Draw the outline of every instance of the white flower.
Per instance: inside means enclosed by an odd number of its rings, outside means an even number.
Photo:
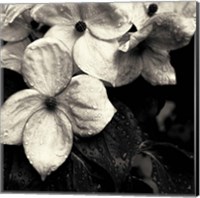
[[[4,144],[23,144],[27,158],[32,165],[40,174],[43,180],[49,174],[60,166],[67,158],[71,150],[73,142],[73,133],[82,136],[90,136],[99,133],[110,121],[116,111],[108,99],[105,88],[102,82],[92,77],[83,74],[78,76],[72,77],[73,65],[72,60],[65,45],[60,41],[56,39],[43,38],[37,40],[29,45],[25,51],[22,68],[22,71],[25,81],[31,88],[18,92],[10,97],[3,105],[1,109],[1,123],[0,142]]]
[[[182,47],[188,44],[196,29],[195,16],[196,9],[195,8],[195,2],[191,2],[186,7],[182,6],[187,2],[177,2],[176,7],[179,5],[185,8],[189,6],[190,8],[188,15],[177,12],[178,13],[170,12],[164,12],[166,4],[162,7],[162,11],[157,13],[160,8],[153,5],[150,10],[146,10],[142,20],[138,21],[137,15],[135,15],[135,20],[137,24],[139,24],[139,30],[136,26],[136,32],[130,32],[124,35],[121,39],[108,42],[101,40],[97,41],[93,38],[93,44],[87,45],[87,37],[79,41],[78,47],[74,49],[76,53],[75,62],[80,66],[82,70],[91,75],[99,78],[108,82],[114,86],[121,86],[129,83],[136,79],[140,74],[153,85],[162,84],[172,84],[176,83],[176,79],[174,70],[170,63],[169,52],[170,50],[174,50]],[[84,50],[75,50],[84,46]],[[90,53],[90,57],[86,55]],[[132,16],[132,23],[134,20]]]

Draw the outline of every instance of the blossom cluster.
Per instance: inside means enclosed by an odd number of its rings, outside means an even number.
[[[176,84],[176,73],[170,62],[169,52],[187,45],[195,32],[196,26],[196,2],[132,2],[130,3],[77,3],[43,4],[29,4],[1,5],[1,26],[0,39],[6,43],[1,48],[1,67],[13,70],[22,75],[29,88],[16,93],[6,100],[1,109],[1,143],[12,145],[23,145],[27,158],[43,179],[62,164],[67,158],[71,151],[73,143],[73,134],[86,137],[100,133],[111,120],[117,110],[108,99],[105,86],[119,87],[131,83],[140,75],[152,85]]]

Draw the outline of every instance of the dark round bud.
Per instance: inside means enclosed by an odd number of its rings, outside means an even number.
[[[54,111],[56,109],[57,103],[56,98],[52,97],[48,97],[48,99],[47,97],[45,101],[45,105],[47,109],[47,110],[52,111]]]
[[[150,4],[148,8],[148,13],[147,14],[151,17],[152,16],[157,12],[158,8],[157,4]]]
[[[85,31],[87,27],[85,23],[86,22],[80,21],[76,23],[75,28],[78,32],[84,32]]]

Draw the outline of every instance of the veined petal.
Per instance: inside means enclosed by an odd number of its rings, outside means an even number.
[[[97,134],[102,131],[103,128],[109,123],[116,111],[116,110],[113,106],[108,99],[107,95],[106,90],[102,82],[94,78],[87,75],[79,75],[72,78],[72,80],[66,90],[62,94],[57,97],[61,104],[60,108],[67,112],[70,117],[72,125],[73,132],[81,136],[88,136]]]
[[[29,161],[38,172],[41,176],[42,180],[53,171],[54,171],[65,161],[69,154],[72,148],[73,138],[71,126],[67,117],[60,111],[54,112],[56,113],[49,112],[44,109],[39,111],[32,115],[26,124],[23,135],[23,143],[25,150],[26,155]]]
[[[13,23],[14,20],[21,15],[21,14],[27,10],[28,10],[33,7],[34,4],[11,4],[9,5],[8,5],[5,11],[6,16],[5,21],[6,19],[6,23]]]
[[[21,41],[13,43],[15,42],[12,42],[8,43],[2,47],[1,52],[1,67],[4,68],[10,69],[15,71],[19,73],[21,73],[22,60],[24,53],[24,51],[30,42],[30,41],[28,38]]]
[[[72,54],[73,47],[76,41],[82,34],[75,30],[76,29],[72,26],[60,25],[55,25],[49,29],[45,35],[45,37],[56,38],[60,40],[62,42],[69,48],[69,52],[71,56]]]
[[[118,49],[124,52],[126,52],[134,48],[148,37],[151,32],[153,27],[152,25],[149,25],[145,27],[138,31],[134,33],[128,33],[123,36],[122,37],[119,41],[120,44]]]
[[[31,31],[30,27],[24,19],[19,17],[15,19],[12,23],[5,23],[5,19],[6,15],[3,13],[1,14],[0,15],[0,25],[1,29],[0,34],[0,39],[11,42],[19,41],[22,40],[28,36]]]
[[[111,4],[117,7],[115,8],[119,8],[119,9],[124,11],[129,17],[132,23],[136,26],[137,30],[140,30],[143,26],[143,25],[148,18],[149,18],[146,12],[145,6],[144,6],[143,2],[142,2],[122,3],[116,2],[118,3],[113,3]]]
[[[116,7],[117,6],[107,3],[85,3],[80,5],[81,14],[83,21],[85,21],[90,32],[95,36],[101,39],[108,40],[117,38],[123,35],[123,34],[129,30],[132,25],[131,21],[129,17],[129,12],[124,9],[120,9],[120,6]]]
[[[191,38],[195,32],[196,26],[195,19],[191,18],[182,17],[173,13],[162,13],[164,14],[159,14],[154,17],[153,16],[151,20],[149,20],[149,25],[152,24],[153,26],[152,32],[149,35],[147,39],[148,45],[152,46],[153,48],[158,49],[172,50],[177,49],[186,45],[190,42]]]
[[[42,100],[42,96],[36,90],[28,89],[16,93],[6,100],[1,109],[1,127],[0,134],[1,138],[0,139],[1,143],[6,144],[21,144],[22,142],[22,135],[24,128],[25,125],[30,116],[39,109],[43,107]]]
[[[125,53],[118,51],[119,45],[117,41],[108,42],[106,41],[98,40],[85,33],[85,35],[80,38],[76,43],[74,47],[74,60],[81,70],[90,75],[110,83],[113,86],[119,86],[124,85],[132,81],[137,78],[140,73],[141,69],[141,65],[137,65],[137,61],[131,52]]]
[[[49,96],[53,96],[58,93],[66,87],[69,82],[71,78],[73,69],[72,60],[68,52],[68,49],[60,40],[48,37],[39,39],[32,43],[26,48],[22,68],[22,72],[29,86],[33,87],[42,93]]]
[[[34,19],[35,21],[46,24],[51,26],[56,25],[75,25],[80,19],[79,10],[78,5],[80,4],[74,3],[65,3],[59,4],[53,3],[55,4],[39,4],[33,7],[33,8],[31,11],[31,15]]]
[[[174,68],[171,66],[169,58],[169,55],[167,51],[155,51],[150,48],[148,48],[144,51],[143,56],[143,67],[142,76],[149,82],[153,85],[163,85],[176,84],[176,77]]]

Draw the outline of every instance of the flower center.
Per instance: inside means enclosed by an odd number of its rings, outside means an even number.
[[[52,97],[47,97],[49,98],[46,98],[45,102],[44,102],[47,109],[47,110],[52,111],[54,111],[56,109],[57,103],[56,98]]]
[[[152,16],[157,12],[158,8],[157,4],[150,4],[148,8],[148,10],[147,14],[151,17]]]
[[[86,22],[80,21],[75,24],[75,29],[79,32],[84,32],[85,31],[87,27],[85,23]]]

